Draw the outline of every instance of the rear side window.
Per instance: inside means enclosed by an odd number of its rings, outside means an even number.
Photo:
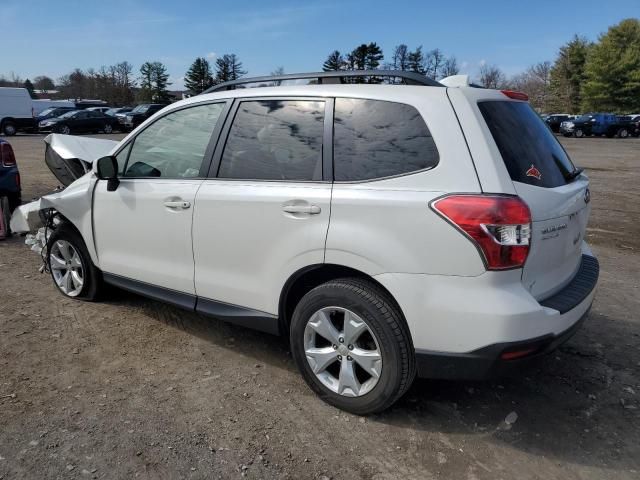
[[[325,102],[312,100],[259,100],[240,103],[231,128],[221,161],[218,177],[237,179],[305,181],[322,180],[322,154]]]
[[[414,107],[404,104],[384,101],[342,98],[337,98],[335,103],[334,128],[334,177],[336,181],[356,181],[369,180],[405,174],[434,167],[438,162],[438,152],[429,130],[422,117]]]
[[[528,104],[523,102],[495,101],[483,101],[478,104],[479,108],[490,131],[495,141],[512,180],[536,186],[551,188],[567,184],[574,177],[575,167],[562,147],[553,134]]]

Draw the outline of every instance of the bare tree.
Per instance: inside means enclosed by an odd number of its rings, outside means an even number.
[[[440,74],[442,78],[459,74],[459,68],[457,62],[456,56],[451,56],[444,61]]]
[[[409,54],[410,52],[406,44],[401,44],[395,47],[391,62],[385,65],[388,69],[403,71],[409,70]]]
[[[501,88],[505,85],[506,81],[506,77],[504,73],[498,67],[494,65],[482,64],[479,71],[480,77],[479,81],[481,86],[485,88],[493,89],[497,89]]]

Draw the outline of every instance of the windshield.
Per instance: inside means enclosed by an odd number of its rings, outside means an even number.
[[[46,116],[50,114],[55,111],[55,108],[51,108],[51,107],[46,109],[41,112],[40,112],[39,116]]]
[[[69,118],[73,116],[78,112],[76,111],[70,111],[60,116],[59,118]]]
[[[133,113],[144,113],[149,109],[149,105],[139,105],[133,109],[132,112]]]
[[[528,103],[522,102],[500,101],[484,101],[477,104],[494,139],[512,180],[519,182],[541,187],[552,188],[564,185],[570,182],[575,176],[576,169],[563,148],[550,130],[540,119]]]
[[[592,119],[593,117],[592,115],[586,114],[587,115],[582,115],[578,116],[575,120],[579,122],[586,122]]]

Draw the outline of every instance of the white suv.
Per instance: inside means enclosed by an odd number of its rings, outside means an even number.
[[[573,334],[592,305],[599,264],[583,239],[590,210],[588,180],[572,163],[563,148],[519,92],[479,89],[457,79],[438,83],[404,72],[375,72],[401,80],[404,84],[356,84],[348,72],[296,76],[311,81],[312,85],[285,85],[293,76],[275,77],[267,87],[264,79],[238,81],[164,108],[116,145],[110,155],[95,162],[92,170],[64,190],[41,199],[42,214],[52,232],[48,244],[48,263],[55,285],[66,296],[87,300],[97,299],[103,282],[229,322],[289,337],[294,360],[311,388],[325,401],[359,415],[379,411],[391,405],[409,388],[414,377],[481,379],[553,349]]]

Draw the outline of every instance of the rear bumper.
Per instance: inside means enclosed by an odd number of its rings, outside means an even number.
[[[474,277],[404,274],[383,274],[374,277],[394,296],[403,312],[410,330],[417,358],[419,377],[465,379],[481,379],[493,376],[552,350],[570,337],[584,320],[594,299],[599,272],[598,263],[587,245],[583,242],[583,255],[580,267],[571,282],[550,298],[537,301],[521,282],[522,271],[490,272]]]
[[[550,334],[531,339],[513,342],[498,343],[490,345],[469,353],[457,353],[451,354],[439,352],[432,352],[416,350],[417,375],[422,378],[457,380],[484,380],[510,374],[530,364],[540,357],[552,352],[572,337],[581,326],[588,315],[588,309],[577,322],[558,335]],[[530,352],[520,358],[514,359],[504,359],[501,355],[508,355],[515,352]]]

